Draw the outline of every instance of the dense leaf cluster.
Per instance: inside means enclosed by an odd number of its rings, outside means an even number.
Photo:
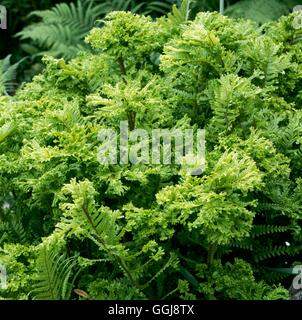
[[[85,40],[95,49],[94,53],[84,53],[67,63],[62,59],[44,58],[45,70],[30,83],[23,86],[14,97],[0,97],[0,263],[6,266],[9,277],[7,289],[0,291],[2,299],[166,299],[170,298],[197,299],[287,299],[289,282],[281,282],[280,276],[266,268],[291,266],[301,260],[302,242],[302,196],[301,162],[302,156],[302,43],[299,39],[299,31],[292,26],[297,13],[261,27],[251,21],[230,19],[217,13],[199,13],[194,21],[189,21],[185,4],[168,16],[154,20],[128,12],[113,12],[107,16],[103,27],[93,29]],[[206,171],[200,176],[189,176],[179,165],[102,165],[97,161],[98,133],[105,128],[118,129],[120,121],[128,121],[131,129],[140,128],[147,130],[162,128],[206,128]]]

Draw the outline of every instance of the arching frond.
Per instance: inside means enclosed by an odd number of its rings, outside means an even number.
[[[73,57],[81,50],[87,50],[87,47],[84,42],[84,37],[93,26],[96,20],[107,12],[107,8],[103,5],[93,5],[93,2],[89,1],[79,1],[75,4],[71,3],[72,4],[61,3],[49,10],[37,11],[32,12],[30,16],[35,16],[40,18],[43,21],[30,25],[17,34],[22,40],[27,40],[29,39],[43,51],[39,54],[50,54],[54,56],[60,56],[69,59]]]
[[[75,257],[67,258],[65,254],[60,254],[57,249],[51,248],[47,248],[47,246],[43,246],[39,254],[37,261],[38,274],[37,278],[37,282],[32,292],[35,299],[42,300],[65,300],[70,298],[72,287],[72,283],[71,279],[76,262],[74,258]]]
[[[0,60],[0,95],[7,94],[8,94],[14,90],[15,85],[15,81],[17,74],[17,69],[21,61],[18,62],[12,65],[11,66],[10,61],[11,55],[8,55],[7,57],[2,60]]]

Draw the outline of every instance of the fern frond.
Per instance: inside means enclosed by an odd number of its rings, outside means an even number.
[[[28,237],[29,239],[27,232],[24,227],[20,218],[16,217],[14,215],[10,218],[12,219],[9,221],[10,230],[12,230],[14,234],[22,245],[28,242]]]
[[[285,279],[289,277],[293,277],[296,273],[294,273],[294,268],[278,268],[266,267],[264,268],[265,272],[265,277],[267,281],[275,282],[278,281]]]
[[[253,237],[257,237],[269,234],[276,233],[280,233],[288,231],[288,227],[284,226],[265,225],[254,225],[251,231],[251,236]]]
[[[247,0],[237,2],[236,4],[230,6],[226,9],[225,14],[235,18],[242,18],[251,19],[256,21],[260,23],[264,23],[269,21],[278,19],[281,16],[289,13],[288,6],[281,1],[275,0],[261,1],[263,0],[255,0],[251,1]]]
[[[76,262],[74,257],[66,258],[66,254],[61,254],[53,248],[47,248],[47,246],[43,246],[40,252],[37,260],[37,264],[38,272],[37,281],[32,292],[34,299],[43,300],[65,300],[70,298],[72,288],[72,284],[70,281]]]
[[[175,253],[171,253],[169,259],[161,269],[146,283],[140,288],[144,288],[143,289],[148,287],[150,283],[151,283],[161,275],[166,269],[170,267],[175,268],[177,268],[179,261],[179,260],[176,254]]]
[[[78,0],[76,4],[73,3],[69,4],[64,3],[58,4],[50,10],[34,11],[29,15],[40,18],[41,22],[32,24],[26,27],[16,35],[22,40],[30,40],[40,49],[38,55],[48,54],[57,57],[62,57],[68,59],[75,57],[79,51],[86,51],[90,50],[89,46],[84,42],[84,38],[98,20],[103,17],[108,13],[114,11],[130,11],[146,15],[151,14],[166,14],[169,10],[174,2],[174,0],[168,0],[164,2],[160,1],[146,1],[139,3],[132,0],[123,1],[119,0],[109,1],[102,2],[96,5],[94,1],[87,0],[83,1]],[[187,12],[183,6],[179,12],[174,8],[174,14],[177,14],[177,19],[181,19]],[[187,0],[183,3],[191,2]],[[26,49],[27,45],[22,48]],[[32,45],[30,49],[32,52]]]
[[[5,59],[1,60],[0,61],[0,95],[4,95],[3,94],[7,95],[14,90],[15,84],[15,80],[17,76],[17,69],[22,60],[12,65],[10,63],[10,59],[11,55],[8,55]]]
[[[285,255],[293,256],[298,253],[301,252],[302,248],[297,246],[293,247],[280,245],[281,246],[276,246],[262,247],[254,253],[254,258],[256,262],[258,262],[275,257]]]
[[[171,32],[176,33],[180,31],[179,26],[183,25],[185,23],[189,20],[191,4],[193,2],[190,0],[183,0],[180,5],[181,6],[173,5],[171,12],[168,13],[166,17],[159,18],[158,20],[159,22],[163,27],[171,30]]]
[[[236,248],[244,250],[252,251],[253,249],[253,244],[249,237],[246,239],[239,241],[235,241],[229,242],[231,243],[227,245],[226,248]]]
[[[85,2],[79,1],[75,4],[65,4],[67,3],[58,4],[50,10],[38,11],[31,12],[31,16],[35,16],[41,18],[41,22],[30,25],[17,34],[22,40],[27,40],[29,39],[42,49],[46,49],[42,53],[46,53],[58,57],[63,57],[67,59],[73,58],[81,50],[88,50],[87,46],[84,42],[84,37],[93,26],[98,17],[102,16],[107,13],[106,8],[102,5],[93,5],[93,2],[89,1],[83,1]]]
[[[97,208],[95,198],[97,193],[90,181],[86,180],[78,183],[73,179],[70,184],[66,185],[63,189],[64,194],[71,194],[74,202],[63,204],[62,207],[65,212],[66,219],[64,224],[71,224],[75,226],[80,226],[84,227],[90,231],[89,234],[99,242],[105,248],[109,245],[113,245],[118,243],[118,228],[116,221],[119,217],[119,212],[114,212],[106,207]]]
[[[175,5],[173,6],[172,11],[172,12],[168,14],[168,18],[173,21],[176,25],[179,24],[184,23],[182,22],[188,21],[190,13],[190,8],[192,1],[190,0],[183,0],[179,8]]]

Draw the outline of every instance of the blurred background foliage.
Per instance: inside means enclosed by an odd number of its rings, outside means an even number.
[[[174,4],[179,5],[180,0],[164,0],[160,1],[152,0],[146,1],[136,0],[31,0],[2,0],[1,4],[7,8],[8,16],[8,30],[0,30],[1,41],[0,46],[0,83],[9,83],[9,88],[3,92],[12,94],[18,83],[31,80],[34,75],[41,71],[42,66],[40,62],[43,55],[47,54],[57,57],[63,57],[68,60],[74,57],[80,51],[89,50],[83,39],[90,29],[98,23],[109,12],[116,10],[130,11],[155,17],[163,15],[170,11]],[[301,4],[300,0],[225,0],[225,14],[233,17],[253,19],[260,24],[267,23],[291,12],[295,5]],[[200,11],[219,11],[219,0],[193,0],[191,4],[191,14],[193,18]],[[15,72],[6,72],[11,69]],[[18,72],[15,71],[18,66]]]

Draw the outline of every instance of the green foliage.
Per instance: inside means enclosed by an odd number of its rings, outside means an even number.
[[[302,42],[297,40],[299,33],[292,24],[295,13],[259,29],[256,23],[244,20],[236,20],[211,12],[199,13],[193,21],[188,20],[189,7],[187,1],[168,16],[154,19],[129,12],[118,11],[108,14],[100,28],[93,28],[87,36],[85,45],[94,47],[69,61],[48,57],[44,58],[45,70],[30,83],[23,85],[14,96],[0,96],[0,263],[5,264],[9,274],[8,289],[0,292],[1,298],[27,299],[287,299],[287,283],[267,268],[280,268],[293,265],[300,258],[302,238],[301,196],[302,184],[300,163],[302,135],[301,90],[302,79],[301,56]],[[149,133],[154,129],[206,129],[206,169],[200,176],[190,176],[182,165],[128,164],[102,164],[98,161],[99,133],[106,129],[116,130],[119,139],[120,121],[128,121],[130,132],[141,127]]]
[[[74,258],[66,258],[65,255],[60,255],[55,248],[48,248],[45,246],[40,249],[41,251],[37,257],[36,266],[38,270],[36,278],[37,283],[34,284],[34,288],[31,293],[35,299],[42,300],[65,300],[70,298],[73,283],[71,284],[68,282],[72,274],[72,270],[75,264]]]
[[[208,272],[206,266],[202,265],[198,266],[199,271],[197,275],[206,280],[206,282],[201,281],[200,290],[206,295],[207,299],[222,300],[232,299],[239,300],[271,300],[288,299],[288,291],[281,287],[271,287],[263,282],[256,282],[251,268],[249,264],[239,259],[235,259],[234,264],[228,262],[223,266],[220,262],[216,261]]]
[[[12,56],[8,55],[5,59],[0,60],[0,94],[2,95],[7,94],[11,92],[13,92],[15,86],[15,82],[17,74],[17,69],[21,61],[12,65],[10,63],[10,57]]]
[[[30,41],[32,44],[23,44],[22,48],[30,54],[36,54],[41,55],[48,54],[57,57],[63,57],[67,59],[73,58],[81,51],[87,51],[91,48],[85,44],[84,39],[87,34],[99,19],[104,17],[108,13],[115,11],[126,11],[139,12],[146,15],[152,13],[165,14],[169,9],[174,0],[169,0],[164,2],[158,1],[151,1],[140,2],[131,0],[127,1],[116,0],[112,1],[103,1],[79,0],[74,4],[61,3],[49,10],[34,11],[30,13],[29,18],[33,16],[40,18],[41,22],[31,24],[27,26],[20,32],[16,35],[22,40]],[[94,2],[100,2],[99,4]]]
[[[259,186],[261,182],[261,175],[253,161],[244,155],[240,156],[234,152],[230,152],[222,155],[213,169],[210,175],[202,179],[187,178],[184,182],[174,187],[168,187],[157,194],[157,200],[159,205],[164,206],[165,212],[159,211],[162,219],[166,219],[166,223],[181,224],[188,227],[189,232],[197,228],[199,235],[205,238],[207,244],[214,246],[228,243],[232,239],[239,239],[248,235],[252,225],[254,214],[245,207],[254,205],[251,201],[244,201],[245,195],[250,191]]]
[[[0,142],[4,141],[4,139],[5,139],[12,133],[13,129],[12,125],[10,124],[4,124],[0,129]]]
[[[87,42],[91,44],[94,48],[99,49],[118,59],[122,59],[126,56],[130,61],[130,56],[135,62],[160,47],[160,43],[154,40],[156,34],[160,33],[160,32],[150,18],[141,16],[127,12],[113,12],[107,15],[107,19],[103,28],[96,28],[91,31],[87,38]]]
[[[6,266],[6,271],[9,276],[9,280],[7,284],[7,288],[0,290],[1,299],[17,299],[24,300],[29,299],[29,294],[31,289],[34,282],[33,278],[35,274],[35,264],[34,262],[36,257],[35,252],[34,246],[28,245],[14,244],[10,244],[6,243],[1,247],[0,252],[0,264]]]
[[[259,23],[265,23],[269,21],[276,20],[280,17],[289,13],[293,9],[295,5],[299,5],[301,2],[294,0],[287,1],[289,0],[270,0],[266,1],[256,0],[251,1],[247,0],[242,0],[228,7],[225,14],[235,18],[243,18],[255,20]]]
[[[63,3],[56,5],[52,10],[34,11],[29,15],[39,17],[42,21],[32,25],[25,27],[22,31],[17,34],[22,40],[26,40],[30,39],[34,44],[41,48],[46,48],[46,51],[38,52],[42,55],[46,53],[56,56],[62,56],[66,58],[73,58],[81,50],[86,50],[83,40],[88,31],[93,27],[95,21],[100,15],[104,13],[102,5],[93,5],[93,2],[89,1],[79,1],[75,4],[71,3],[70,5]],[[31,51],[32,54],[36,50],[29,46],[23,48]]]
[[[129,287],[128,283],[124,281],[124,279],[111,280],[105,279],[99,279],[92,281],[89,285],[88,290],[90,295],[88,299],[103,300],[140,300],[145,298],[144,295],[135,288]]]

